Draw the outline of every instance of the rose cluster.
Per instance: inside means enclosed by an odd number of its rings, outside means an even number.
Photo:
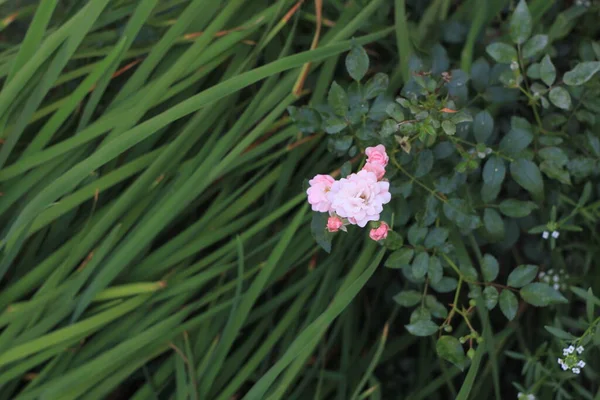
[[[389,182],[382,180],[385,175],[385,171],[389,158],[383,145],[366,148],[367,161],[362,170],[339,180],[335,179],[329,175],[317,175],[308,182],[310,186],[307,191],[308,200],[312,207],[313,211],[330,213],[327,228],[329,232],[346,231],[346,225],[357,225],[364,228],[369,221],[378,221],[384,205],[392,199],[389,190]],[[379,226],[371,230],[370,237],[374,240],[381,240],[386,237],[389,227],[384,221]]]

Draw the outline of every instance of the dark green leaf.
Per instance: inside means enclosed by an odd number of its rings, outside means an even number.
[[[386,137],[388,137],[392,135],[398,131],[398,124],[392,119],[386,119],[382,125],[381,136],[385,138]]]
[[[420,226],[415,223],[409,229],[407,235],[409,243],[413,246],[416,246],[422,243],[426,236],[428,232],[428,228]]]
[[[414,250],[409,248],[402,248],[390,254],[388,258],[385,263],[385,266],[391,268],[401,268],[410,265],[412,259],[414,254]]]
[[[501,42],[497,42],[491,44],[487,46],[486,51],[494,60],[500,63],[504,63],[509,64],[513,61],[517,60],[517,53],[516,49],[512,46]]]
[[[410,333],[414,335],[423,337],[432,335],[438,331],[438,327],[435,323],[430,320],[420,320],[412,324],[406,325],[405,327]]]
[[[568,303],[568,300],[559,292],[548,285],[543,283],[535,282],[536,283],[531,283],[521,289],[520,294],[524,301],[534,306],[539,307],[547,306],[553,304]]]
[[[348,112],[349,102],[348,96],[343,88],[338,84],[334,81],[332,84],[328,94],[328,103],[336,114],[340,116],[346,116]]]
[[[445,306],[441,303],[432,295],[427,295],[425,298],[425,306],[430,310],[433,317],[438,318],[446,318],[448,315],[448,311]]]
[[[314,212],[312,218],[311,227],[311,231],[314,238],[317,244],[324,249],[327,253],[331,253],[331,243],[333,234],[327,231],[326,227],[328,218],[329,217],[327,213],[320,213]]]
[[[492,286],[488,286],[483,290],[483,294],[485,301],[486,307],[488,310],[492,310],[496,306],[498,302],[499,296],[498,292],[496,288]]]
[[[494,126],[494,121],[491,115],[487,110],[483,110],[476,115],[473,122],[472,127],[475,138],[478,143],[485,143],[489,138],[493,132]]]
[[[448,228],[435,227],[430,230],[425,239],[424,244],[425,248],[433,248],[441,246],[445,243],[448,237],[449,233]]]
[[[412,307],[416,305],[421,301],[422,297],[421,293],[414,290],[404,290],[393,297],[393,300],[401,306],[406,307]]]
[[[537,275],[538,270],[538,266],[534,265],[520,265],[513,270],[508,276],[507,285],[516,288],[520,288],[528,284],[534,280]]]
[[[437,256],[431,256],[429,259],[428,270],[427,274],[429,278],[431,283],[435,284],[440,282],[443,276],[443,268],[439,259]]]
[[[345,61],[346,68],[349,74],[354,80],[358,82],[363,78],[367,71],[369,67],[369,58],[366,52],[362,46],[354,45],[348,54]]]
[[[527,41],[523,47],[522,53],[524,58],[532,58],[538,56],[546,47],[549,41],[548,36],[546,35],[539,34],[532,37]]]
[[[364,97],[368,100],[374,98],[383,93],[387,90],[389,83],[389,78],[387,74],[381,73],[377,73],[367,81],[365,85],[364,92]]]
[[[421,151],[418,155],[416,159],[417,167],[415,171],[415,177],[419,178],[424,176],[428,174],[431,170],[433,166],[434,161],[434,157],[432,151],[428,149]]]
[[[545,55],[540,64],[540,76],[542,80],[546,85],[551,86],[554,82],[556,78],[556,70],[549,56]]]
[[[573,340],[577,339],[576,337],[569,333],[564,331],[564,330],[550,326],[544,326],[545,329],[554,336],[562,340],[572,341]]]
[[[494,209],[490,208],[486,208],[484,212],[484,216],[483,220],[485,229],[493,238],[499,240],[504,237],[504,224],[502,219],[499,213]]]
[[[527,191],[538,201],[544,200],[544,183],[538,166],[531,161],[524,159],[519,159],[511,163],[510,168],[511,175],[516,182]]]
[[[464,350],[458,339],[452,336],[445,335],[440,337],[437,341],[436,346],[436,351],[439,356],[440,357],[450,362],[462,371],[465,367],[467,363],[467,360],[465,356]]]
[[[538,208],[536,204],[530,201],[522,201],[514,199],[508,199],[501,202],[499,206],[500,211],[505,215],[509,217],[516,218],[520,218],[528,216],[532,211]]]
[[[501,293],[499,297],[499,302],[500,308],[502,312],[508,320],[512,321],[515,317],[517,313],[518,307],[518,300],[515,294],[514,294],[508,289],[504,289]]]
[[[347,124],[344,120],[337,118],[329,118],[323,122],[323,126],[325,131],[330,134],[334,134],[340,132],[346,128]]]
[[[320,129],[321,123],[321,119],[319,114],[314,110],[310,108],[306,107],[297,108],[297,107],[290,106],[288,109],[290,116],[295,123],[299,130],[304,133],[314,133]]]
[[[523,44],[530,37],[533,27],[532,17],[525,0],[520,0],[510,19],[510,34],[512,41],[516,44]]]
[[[491,282],[495,280],[498,275],[499,271],[499,264],[495,257],[489,254],[484,254],[481,267],[482,269],[482,274],[485,282]]]
[[[568,91],[561,87],[553,87],[549,94],[549,98],[552,103],[557,107],[562,109],[567,110],[571,107],[571,97]]]
[[[418,279],[423,278],[427,274],[429,262],[429,254],[426,252],[420,252],[415,258],[412,264],[412,272],[414,277]]]
[[[513,117],[511,120],[511,128],[507,135],[503,137],[499,145],[500,152],[510,155],[515,155],[526,149],[533,140],[533,136],[530,125],[527,121],[520,118]]]
[[[455,278],[449,277],[443,277],[439,282],[435,283],[431,283],[431,287],[439,293],[448,293],[454,291],[457,287],[458,282]]]
[[[586,61],[578,64],[571,70],[565,73],[563,77],[564,83],[570,86],[578,86],[583,84],[591,79],[594,74],[600,71],[600,61]]]

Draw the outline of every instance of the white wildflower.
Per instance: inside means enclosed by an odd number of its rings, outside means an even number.
[[[548,239],[549,237],[549,233],[548,231],[544,231],[542,234],[543,239]]]
[[[576,350],[578,354],[582,354],[584,350],[584,347],[582,346],[578,346],[576,349]]]
[[[557,239],[560,235],[561,234],[557,231],[553,231],[552,233],[552,237],[555,239]]]

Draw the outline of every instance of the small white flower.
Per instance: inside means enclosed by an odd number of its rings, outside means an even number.
[[[492,153],[493,150],[491,148],[487,147],[485,151],[488,155]]]
[[[528,394],[527,396],[527,400],[536,400],[536,397],[532,394]]]
[[[542,273],[541,271],[538,276],[541,280],[546,274],[546,273],[542,271]]]
[[[554,270],[552,269],[551,269],[547,272],[551,275],[554,274]]]
[[[511,70],[513,70],[513,71],[518,69],[519,67],[518,63],[515,61],[513,61],[510,65]]]
[[[563,364],[562,363],[561,368],[566,371],[567,369],[568,371],[568,366],[565,364]]]
[[[558,275],[554,275],[553,277],[553,281],[555,282],[559,282],[560,279]]]
[[[563,355],[568,356],[566,355],[572,354],[575,350],[574,345],[573,347],[572,345],[568,347],[563,349]]]
[[[582,354],[584,350],[584,347],[582,346],[578,346],[576,349],[576,350],[578,354]]]
[[[560,285],[556,283],[553,285],[553,287],[555,290],[559,290],[560,289]]]
[[[581,368],[585,367],[586,364],[585,361],[581,360],[577,363],[577,365],[580,369]]]
[[[559,365],[563,365],[564,364],[564,360],[560,358],[558,358],[558,363]]]
[[[557,239],[559,236],[561,234],[557,231],[553,231],[552,233],[552,237],[555,239]]]
[[[478,152],[477,154],[480,159],[484,159],[486,157],[486,153],[484,152]]]
[[[576,374],[580,374],[580,369],[576,367],[574,368],[572,368],[572,372]]]
[[[518,392],[517,397],[517,399],[521,399],[523,395],[523,393],[522,392]]]
[[[545,231],[542,234],[543,239],[548,239],[549,235],[549,232]]]

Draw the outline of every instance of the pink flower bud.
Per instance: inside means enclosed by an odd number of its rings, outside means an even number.
[[[388,236],[389,227],[386,223],[382,221],[379,227],[371,229],[370,233],[369,234],[370,238],[375,241],[379,241],[384,239]]]
[[[367,147],[364,153],[368,156],[367,163],[378,164],[384,167],[388,164],[389,158],[386,152],[385,146],[380,144],[374,147]]]
[[[369,162],[368,161],[362,169],[371,172],[375,174],[377,178],[377,180],[381,180],[385,174],[385,167],[379,164]]]
[[[327,230],[330,232],[336,232],[339,230],[343,227],[343,222],[340,217],[335,216],[331,216],[328,218],[327,225]]]

